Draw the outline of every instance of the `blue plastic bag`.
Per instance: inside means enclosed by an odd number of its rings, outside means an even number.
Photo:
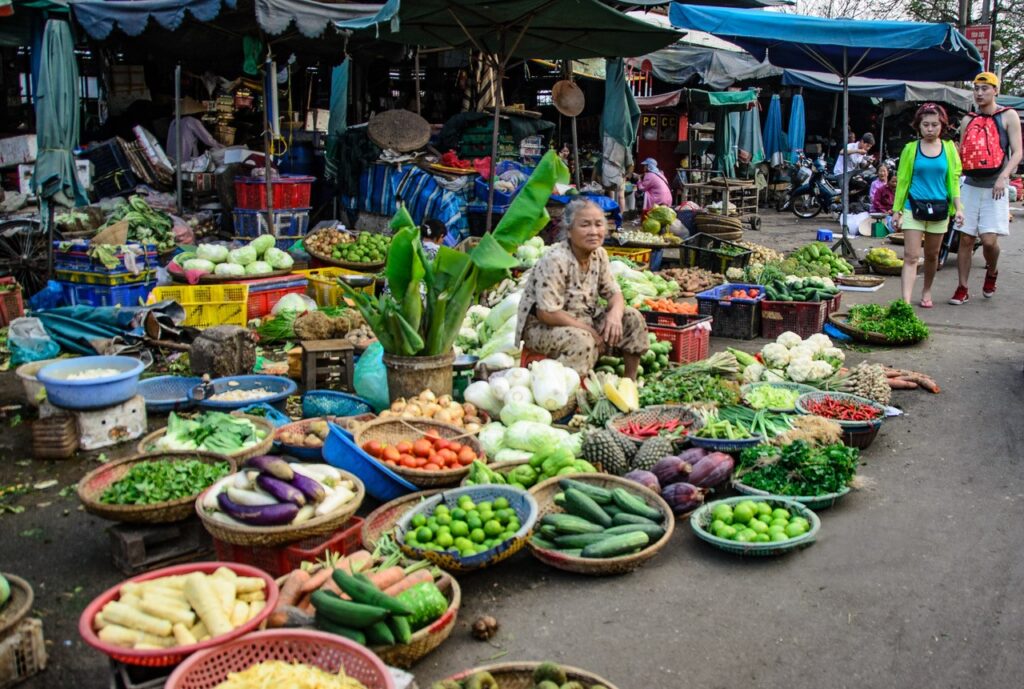
[[[8,342],[11,353],[11,364],[15,366],[30,362],[54,358],[60,354],[60,346],[46,332],[41,321],[37,318],[21,317],[12,321],[9,329]]]
[[[383,348],[379,342],[374,342],[365,351],[356,362],[353,380],[355,389],[357,394],[371,404],[378,413],[389,407],[390,402],[386,371],[383,361]]]
[[[36,311],[60,307],[64,305],[64,292],[59,282],[53,280],[49,280],[44,288],[28,299],[28,304],[30,311]]]

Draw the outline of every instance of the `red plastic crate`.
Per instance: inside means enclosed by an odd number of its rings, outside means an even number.
[[[284,176],[272,181],[274,209],[279,210],[306,208],[311,207],[311,187],[316,178],[303,176]],[[258,178],[235,178],[235,191],[236,197],[235,208],[250,210],[262,210],[267,208],[267,199],[266,180]]]
[[[276,547],[239,546],[214,539],[214,547],[218,560],[247,564],[263,570],[275,578],[283,575],[295,569],[304,561],[313,561],[322,557],[325,552],[329,551],[342,555],[348,555],[362,547],[361,530],[364,519],[355,516],[350,519],[335,533],[324,536],[311,537],[295,543]]]
[[[776,338],[784,332],[791,331],[804,338],[822,331],[827,317],[829,301],[813,302],[788,302],[764,300],[761,304],[761,336],[770,339]]]
[[[0,285],[10,285],[13,289],[6,289],[0,293],[0,327],[8,326],[13,320],[24,315],[24,307],[21,287],[13,277],[0,278]]]
[[[308,287],[308,280],[294,276],[282,276],[244,282],[249,286],[249,295],[247,309],[247,316],[249,320],[263,317],[269,314],[280,299],[289,294],[305,294]]]
[[[668,358],[675,363],[692,363],[708,357],[712,318],[708,316],[687,316],[679,314],[649,313],[644,315],[648,322],[648,331],[656,336],[659,340],[672,342],[672,350]],[[678,325],[684,320],[686,325]],[[670,324],[673,320],[678,324]]]
[[[826,317],[832,313],[836,313],[840,311],[841,305],[842,294],[841,292],[831,299],[824,302],[827,304],[826,313]]]

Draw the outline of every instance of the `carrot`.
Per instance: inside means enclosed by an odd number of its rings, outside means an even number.
[[[433,576],[428,569],[421,569],[406,576],[396,583],[384,590],[384,593],[390,596],[395,596],[419,583],[429,582],[433,582]]]
[[[312,592],[320,588],[324,583],[330,579],[334,569],[330,567],[323,567],[308,579],[300,589],[303,594]]]
[[[311,601],[311,593],[303,594],[296,605],[297,608],[303,611],[308,613],[312,613],[313,609]]]
[[[326,581],[321,588],[322,590],[331,592],[346,600],[351,600],[348,595],[343,593],[335,581],[331,578]]]
[[[397,565],[369,575],[369,579],[376,587],[382,591],[404,579],[405,573],[403,568]]]
[[[352,574],[362,571],[371,565],[373,560],[372,554],[365,550],[358,550],[349,555],[343,561],[339,561],[337,566],[348,574]]]
[[[309,573],[300,569],[296,569],[290,573],[280,591],[278,602],[277,606],[295,605],[301,594],[305,583],[310,579]]]

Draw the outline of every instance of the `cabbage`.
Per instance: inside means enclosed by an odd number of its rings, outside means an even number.
[[[187,271],[200,271],[207,274],[212,273],[215,268],[215,264],[209,260],[200,258],[186,260],[182,266]]]
[[[275,247],[269,247],[264,254],[264,260],[268,263],[275,269],[286,270],[291,268],[294,262],[291,256],[286,252]]]
[[[241,265],[230,263],[221,263],[216,265],[214,272],[215,275],[229,277],[245,276],[245,268]]]
[[[275,239],[273,235],[266,234],[258,237],[250,242],[249,246],[253,248],[260,257],[270,248],[275,246]]]
[[[294,293],[290,293],[282,297],[275,305],[274,312],[279,313],[285,311],[293,311],[297,313],[303,313],[312,310],[316,310],[315,307],[311,307],[310,302],[302,295]]]
[[[649,217],[642,223],[642,231],[651,234],[658,234],[661,230],[661,224],[654,218]]]
[[[552,419],[550,412],[538,406],[530,404],[507,404],[501,409],[500,416],[501,420],[505,425],[510,426],[519,421],[531,421],[542,424],[551,425]]]
[[[482,409],[492,416],[497,416],[502,408],[502,404],[494,395],[490,384],[484,381],[476,381],[468,386],[464,392],[464,399],[478,408]]]
[[[246,275],[252,275],[267,274],[273,272],[272,267],[267,263],[263,261],[256,261],[245,267]]]
[[[249,244],[240,248],[231,250],[228,255],[228,260],[232,263],[242,266],[247,266],[255,262],[258,258],[256,250]]]
[[[503,443],[506,430],[503,424],[496,422],[492,422],[483,426],[480,430],[477,437],[485,454],[489,457],[493,459],[495,454],[504,447]]]
[[[518,291],[510,294],[503,299],[498,305],[491,309],[484,322],[487,327],[491,332],[496,331],[509,320],[513,320],[513,332],[515,327],[515,319],[517,315],[519,303],[522,297],[522,292]]]
[[[519,450],[511,448],[502,448],[493,456],[493,462],[520,461],[532,459],[533,453],[528,451]]]
[[[225,246],[214,244],[200,244],[197,248],[196,254],[199,259],[204,259],[213,263],[221,263],[228,260],[229,251]]]
[[[556,447],[570,435],[567,431],[532,421],[525,420],[516,422],[507,429],[504,441],[506,447],[533,452],[537,452]]]

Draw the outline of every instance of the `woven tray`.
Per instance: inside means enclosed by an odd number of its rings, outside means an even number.
[[[850,325],[848,321],[849,317],[848,313],[845,312],[841,313],[833,313],[828,316],[828,321],[839,330],[858,341],[883,346],[903,346],[915,344],[917,342],[898,343],[894,343],[880,334],[865,331]]]
[[[193,511],[197,494],[175,500],[143,505],[125,505],[104,503],[99,499],[108,487],[126,475],[131,468],[139,463],[164,459],[181,460],[196,459],[206,464],[229,463],[229,473],[237,472],[237,465],[234,459],[208,452],[166,452],[138,455],[110,462],[87,473],[79,482],[77,488],[78,496],[86,511],[105,519],[116,522],[152,524],[177,522],[187,519]]]
[[[34,593],[30,584],[18,576],[4,572],[3,575],[7,580],[10,586],[10,597],[7,603],[0,612],[0,639],[4,639],[9,631],[22,621],[31,610],[34,600]]]
[[[706,530],[712,519],[711,515],[715,506],[722,503],[734,505],[750,498],[741,496],[718,500],[701,506],[690,517],[691,528],[697,537],[724,551],[745,556],[770,556],[782,554],[807,547],[814,543],[821,524],[818,516],[805,505],[792,499],[775,496],[769,496],[766,501],[807,518],[811,528],[803,535],[783,542],[753,543],[733,541],[717,537]]]
[[[833,493],[825,494],[818,496],[782,496],[789,500],[801,503],[809,509],[825,509],[834,506],[845,496],[850,492],[850,488],[846,486],[843,490]],[[737,480],[732,480],[732,486],[736,492],[746,495],[764,497],[774,495],[766,491],[749,486]]]
[[[661,538],[638,553],[605,559],[595,559],[570,556],[556,550],[550,550],[537,547],[531,541],[527,544],[532,555],[543,563],[556,568],[580,574],[602,576],[623,574],[635,570],[657,555],[671,539],[675,525],[674,514],[669,506],[658,494],[630,480],[615,476],[600,474],[576,474],[569,476],[574,480],[608,489],[623,488],[640,497],[649,505],[661,511],[665,517],[663,524],[665,532]],[[565,511],[554,504],[554,496],[563,491],[558,483],[562,477],[553,477],[536,486],[535,496],[540,510],[538,520],[551,513],[560,513]]]
[[[471,447],[481,460],[486,462],[486,458],[479,440],[475,436],[456,426],[425,419],[401,419],[390,418],[376,420],[364,424],[357,429],[354,435],[354,443],[361,448],[366,442],[375,440],[384,444],[393,445],[402,441],[414,441],[427,432],[433,432],[445,439],[457,440],[464,445]],[[417,487],[426,488],[456,486],[469,472],[469,467],[436,471],[428,471],[388,465],[390,469]]]
[[[463,671],[446,679],[459,681],[464,680],[479,672],[489,672],[494,678],[501,689],[531,689],[535,686],[532,677],[534,671],[540,663],[536,662],[516,662],[514,663],[502,663],[482,666]],[[569,681],[578,681],[586,687],[599,686],[608,689],[618,689],[615,685],[600,676],[585,670],[566,665],[559,664],[566,674]]]
[[[902,266],[882,266],[869,263],[867,264],[872,272],[879,275],[896,276],[902,276]]]
[[[880,415],[871,420],[865,421],[847,421],[825,417],[839,425],[845,431],[866,431],[870,426],[880,425],[885,418],[885,406],[870,399],[849,393],[839,392],[816,391],[802,394],[797,401],[797,413],[808,415],[813,414],[804,406],[809,402],[827,397],[840,400],[852,401],[864,405],[870,406],[879,411]]]
[[[835,281],[837,284],[855,287],[874,287],[885,283],[885,279],[879,276],[861,275],[854,275],[850,276],[838,276]]]
[[[217,455],[222,457],[226,457],[240,462],[250,458],[269,453],[273,445],[275,428],[270,422],[263,418],[246,415],[241,415],[253,422],[254,426],[266,432],[266,436],[260,443],[230,455]],[[149,454],[160,451],[151,446],[168,431],[165,427],[144,436],[136,446],[137,454]]]
[[[432,623],[414,633],[409,643],[389,646],[377,646],[370,648],[386,665],[409,669],[424,657],[440,646],[451,634],[455,627],[461,604],[461,590],[455,578],[443,573],[440,578],[445,581],[445,586],[440,586],[449,602],[449,606],[444,614]]]
[[[662,420],[678,419],[685,424],[689,422],[688,429],[692,431],[699,429],[701,424],[696,414],[689,408],[683,405],[653,405],[637,411],[612,417],[605,426],[608,430],[629,441],[639,448],[643,441],[625,434],[620,429],[631,421],[647,424]],[[676,445],[680,446],[686,443],[689,436],[683,436],[676,441]]]
[[[241,526],[231,525],[211,518],[202,507],[205,490],[196,501],[194,509],[201,519],[206,530],[216,539],[230,544],[244,546],[267,547],[300,541],[306,538],[335,533],[359,509],[365,496],[364,484],[354,475],[338,469],[342,476],[342,480],[351,480],[355,487],[355,496],[339,510],[333,513],[314,518],[298,526],[288,525],[267,527]]]
[[[407,110],[389,110],[372,116],[367,125],[367,136],[375,144],[381,148],[388,149],[402,153],[408,153],[422,149],[429,142],[431,131],[429,123],[419,115]]]
[[[440,488],[405,495],[383,504],[374,510],[365,518],[361,531],[361,536],[363,547],[372,551],[382,536],[387,535],[394,536],[395,527],[403,515],[424,500],[440,492]]]

